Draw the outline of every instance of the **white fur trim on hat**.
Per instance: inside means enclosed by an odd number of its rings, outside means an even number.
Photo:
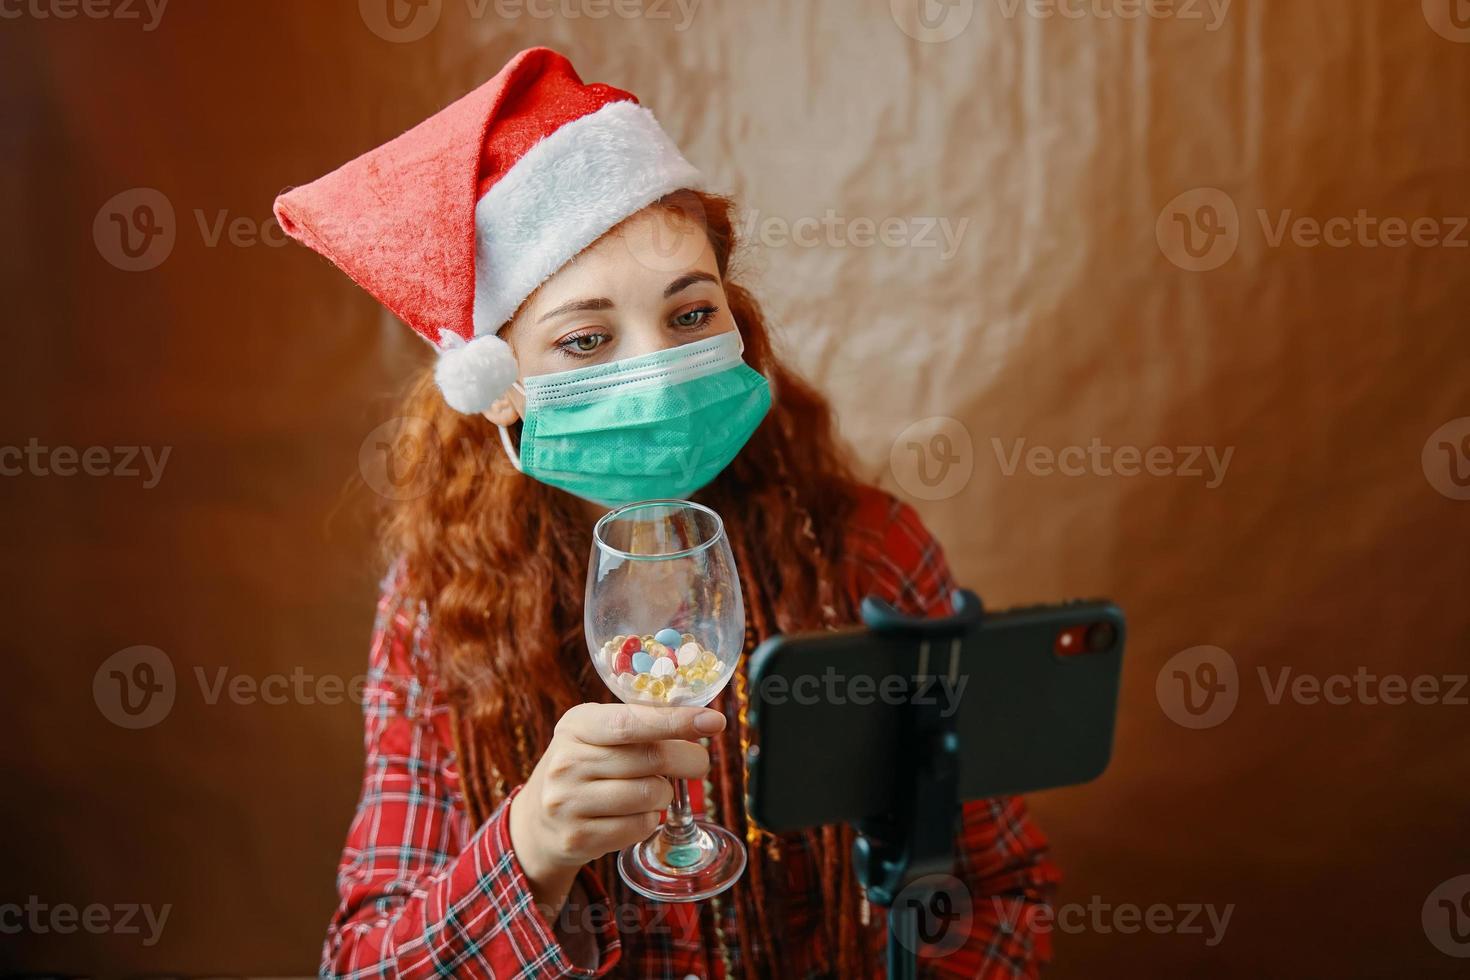
[[[497,335],[489,334],[466,341],[455,332],[441,331],[439,358],[435,368],[435,379],[448,405],[463,414],[476,414],[488,410],[496,399],[502,396],[517,378],[518,367],[509,345]]]
[[[473,323],[476,337],[496,333],[531,293],[579,252],[619,222],[671,191],[702,186],[701,174],[685,160],[648,109],[630,101],[616,101],[564,125],[532,147],[486,193],[476,207],[476,245]]]

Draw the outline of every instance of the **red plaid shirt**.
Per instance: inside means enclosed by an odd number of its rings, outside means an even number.
[[[445,702],[436,681],[427,638],[428,615],[396,595],[391,574],[379,604],[365,703],[366,778],[338,871],[339,906],[332,920],[323,954],[322,977],[352,978],[606,976],[724,978],[724,957],[731,957],[736,975],[744,974],[730,902],[719,903],[724,922],[714,923],[716,903],[664,904],[647,902],[618,882],[603,883],[587,868],[577,878],[588,899],[575,917],[596,934],[598,953],[594,969],[575,965],[536,905],[510,841],[506,802],[480,828],[468,825]],[[1050,955],[1047,933],[1027,928],[1059,876],[1045,856],[1046,842],[1018,798],[1002,798],[964,806],[956,874],[970,893],[974,916],[962,948],[920,961],[926,976],[1032,978]],[[855,595],[878,594],[911,613],[944,614],[953,583],[941,550],[910,508],[877,491],[866,491],[853,519],[849,586]],[[817,871],[799,836],[781,840],[789,886],[779,902],[788,947],[778,951],[782,977],[816,977],[823,969],[815,959],[823,911]],[[872,910],[873,949],[882,949],[883,910]],[[727,938],[724,956],[711,940],[719,929]]]

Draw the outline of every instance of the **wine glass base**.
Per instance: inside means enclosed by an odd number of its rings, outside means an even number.
[[[703,900],[722,893],[734,884],[745,869],[747,858],[745,846],[732,832],[716,824],[697,822],[695,835],[687,842],[672,841],[662,826],[648,838],[621,851],[617,862],[620,875],[630,888],[644,897],[661,902],[691,902]]]

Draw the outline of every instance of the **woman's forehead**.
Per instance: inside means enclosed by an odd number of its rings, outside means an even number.
[[[719,277],[716,257],[703,228],[684,215],[659,208],[647,208],[608,232],[558,270],[538,290],[526,310],[549,309],[569,300],[598,297],[610,299],[616,305],[635,301],[644,302],[661,299],[663,290],[673,281],[692,272],[704,272]]]

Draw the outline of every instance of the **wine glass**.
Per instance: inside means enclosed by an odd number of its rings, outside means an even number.
[[[605,514],[595,525],[584,611],[585,636],[596,669],[610,689],[625,703],[660,706],[708,705],[732,677],[744,645],[745,619],[739,579],[721,518],[711,509],[685,500],[655,500],[629,504]],[[698,901],[723,892],[737,881],[747,862],[744,844],[723,826],[693,819],[687,782],[679,778],[665,821],[649,838],[623,849],[618,858],[619,873],[633,890],[661,903]]]

